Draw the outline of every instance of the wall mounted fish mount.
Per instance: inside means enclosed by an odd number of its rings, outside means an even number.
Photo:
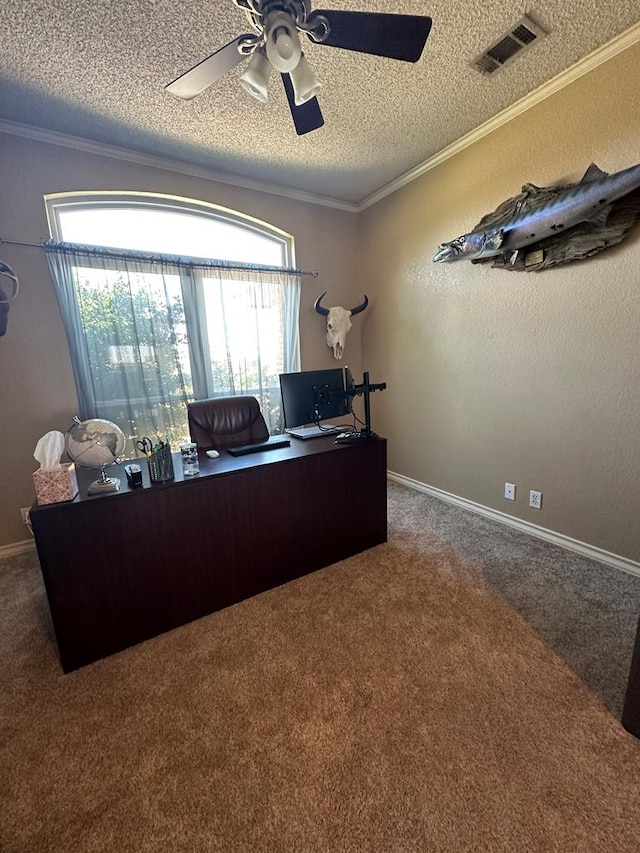
[[[449,242],[440,244],[434,257],[433,262],[448,262],[465,259],[475,263],[491,260],[496,268],[531,271],[588,257],[622,240],[640,214],[640,168],[640,164],[610,175],[591,164],[581,181],[575,184],[541,188],[531,184],[524,185],[519,195],[502,203],[496,210],[482,218],[472,231]]]

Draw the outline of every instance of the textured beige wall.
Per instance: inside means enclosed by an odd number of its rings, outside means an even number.
[[[482,217],[529,182],[542,185],[578,180],[592,160],[611,173],[640,162],[640,46],[635,46],[359,215],[363,280],[373,303],[363,341],[363,362],[376,380],[386,380],[389,389],[373,399],[374,428],[390,437],[389,466],[392,471],[640,562],[640,346],[640,225],[621,244],[591,259],[538,273],[513,273],[464,262],[436,266],[431,260],[438,243],[470,230]],[[528,508],[528,489],[543,491],[543,510]],[[505,480],[518,484],[516,503],[502,499]]]
[[[55,192],[89,190],[136,190],[173,194],[215,203],[266,221],[295,236],[297,263],[301,268],[320,271],[318,278],[303,277],[300,326],[302,369],[348,365],[359,372],[362,324],[354,322],[343,361],[337,363],[325,342],[325,321],[313,311],[313,301],[322,291],[328,291],[327,304],[357,304],[362,298],[358,291],[356,255],[357,215],[247,190],[44,143],[0,134],[0,239],[39,243],[48,237],[43,195]],[[44,255],[40,250],[2,244],[0,257],[16,269],[22,283],[19,297],[11,307],[7,334],[0,339],[0,435],[0,546],[25,540],[28,536],[20,520],[19,508],[34,502],[32,472],[37,466],[32,454],[38,438],[50,429],[66,430],[78,407],[66,340]]]

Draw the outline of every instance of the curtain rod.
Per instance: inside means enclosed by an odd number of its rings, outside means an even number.
[[[127,259],[144,260],[156,263],[166,263],[206,269],[219,269],[287,274],[318,277],[318,270],[307,271],[296,268],[281,267],[255,264],[242,264],[228,263],[223,261],[199,262],[184,256],[165,255],[161,253],[153,254],[140,253],[133,250],[118,251],[70,243],[57,243],[53,241],[44,241],[40,243],[25,242],[0,238],[0,245],[11,245],[55,251],[66,253],[92,254],[113,259]]]

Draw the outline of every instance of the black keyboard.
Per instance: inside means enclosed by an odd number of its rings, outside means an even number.
[[[291,440],[285,436],[277,436],[272,436],[268,439],[264,441],[235,447],[228,449],[228,453],[233,456],[239,456],[289,446]]]

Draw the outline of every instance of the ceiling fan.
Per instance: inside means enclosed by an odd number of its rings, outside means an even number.
[[[316,95],[321,86],[302,51],[300,35],[305,35],[314,43],[415,63],[420,58],[433,21],[426,16],[311,9],[311,0],[231,0],[247,15],[252,31],[241,35],[215,52],[181,75],[165,87],[168,92],[183,99],[190,99],[198,95],[241,62],[249,59],[248,67],[240,78],[241,85],[260,102],[266,103],[269,76],[272,68],[281,74],[297,135],[302,135],[321,127],[324,121]]]

